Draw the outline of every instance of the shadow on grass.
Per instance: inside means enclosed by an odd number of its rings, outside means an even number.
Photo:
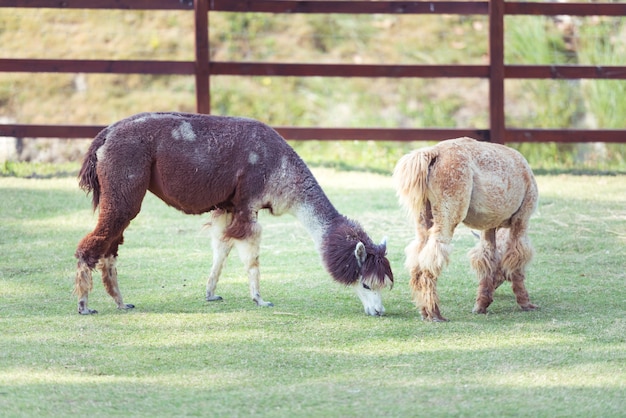
[[[102,417],[120,409],[131,415],[180,416],[181,405],[189,405],[186,410],[213,411],[228,405],[229,416],[247,415],[251,409],[290,411],[285,415],[326,416],[414,416],[415,407],[428,408],[430,416],[471,415],[479,408],[487,416],[520,416],[551,416],[555,415],[618,416],[624,406],[623,387],[619,382],[622,353],[613,346],[596,341],[591,344],[584,336],[570,334],[558,329],[547,329],[547,319],[528,328],[523,324],[507,329],[500,324],[468,323],[430,324],[418,327],[411,321],[368,321],[352,316],[355,321],[347,321],[345,317],[279,316],[247,311],[212,314],[156,314],[79,317],[59,316],[22,322],[31,328],[19,327],[0,336],[0,346],[12,348],[2,356],[10,367],[3,367],[3,374],[12,377],[12,384],[2,388],[0,397],[11,397],[7,416],[22,403],[31,406],[36,401],[40,412],[70,411],[76,413],[96,408]]]

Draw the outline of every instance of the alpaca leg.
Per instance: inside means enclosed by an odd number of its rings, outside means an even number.
[[[510,239],[501,263],[503,272],[507,280],[511,281],[513,291],[516,297],[517,302],[521,309],[525,311],[537,309],[537,306],[531,303],[528,292],[525,287],[525,269],[527,265],[531,260],[533,255],[533,249],[525,232],[521,235],[512,227],[509,235]]]
[[[206,301],[217,301],[222,300],[221,296],[215,294],[215,290],[225,262],[233,246],[231,240],[215,239],[213,245],[213,263],[206,287]]]
[[[476,272],[479,283],[477,296],[475,305],[472,312],[481,314],[485,314],[489,305],[492,303],[498,271],[498,255],[496,247],[496,229],[491,229],[482,232],[481,240],[469,253],[471,265]]]
[[[437,293],[437,279],[443,268],[448,262],[450,251],[450,241],[457,223],[451,223],[441,218],[441,214],[433,210],[428,201],[423,212],[419,214],[416,232],[416,239],[405,248],[406,258],[406,263],[411,275],[410,283],[415,304],[420,309],[423,320],[438,322],[444,322],[448,320],[441,315],[439,309],[439,297]]]
[[[259,281],[260,277],[259,258],[261,235],[261,227],[255,221],[251,226],[251,234],[246,239],[240,240],[235,240],[235,247],[236,245],[240,257],[248,273],[249,287],[251,297],[258,306],[273,306],[272,302],[267,302],[262,299],[260,295],[260,286]]]
[[[133,193],[129,192],[128,196],[120,195],[111,196],[112,192],[103,187],[101,194],[100,211],[97,224],[94,230],[88,234],[79,242],[75,255],[78,260],[75,287],[75,292],[78,297],[78,312],[84,315],[98,312],[87,307],[88,294],[92,289],[92,270],[97,266],[101,259],[111,256],[116,259],[118,247],[122,242],[122,234],[131,221],[139,212],[146,188],[138,187]],[[106,268],[103,277],[103,283],[120,308],[121,298],[117,282],[117,272],[113,264],[113,269]],[[107,267],[108,262],[104,262]]]
[[[78,298],[78,313],[84,315],[97,313],[97,311],[88,308],[88,294],[93,288],[92,271],[107,251],[110,246],[110,240],[108,240],[105,232],[103,232],[101,227],[97,226],[95,230],[82,239],[78,246],[75,254],[78,260],[74,291]]]
[[[497,230],[496,235],[496,250],[498,263],[494,278],[494,291],[500,287],[507,279],[502,269],[501,264],[501,260],[502,256],[506,251],[506,247],[508,243],[509,239],[509,228],[502,228]]]
[[[528,231],[530,218],[536,207],[537,203],[537,191],[536,186],[533,181],[529,187],[521,207],[511,220],[511,226],[508,232],[508,240],[505,252],[502,257],[502,270],[507,280],[511,281],[513,290],[518,304],[522,310],[533,310],[538,307],[531,303],[529,296],[524,284],[526,267],[530,262],[533,256],[533,249],[528,235]]]
[[[413,299],[417,306],[420,307],[421,316],[423,320],[435,322],[447,322],[448,320],[441,315],[439,308],[439,299],[436,290],[436,278],[429,272],[416,269],[411,272],[411,279],[410,284],[412,288],[412,293]]]
[[[438,278],[443,268],[448,263],[450,249],[449,244],[430,237],[426,244],[418,256],[419,264],[419,270],[412,277],[411,283],[414,293],[418,295],[416,299],[421,306],[422,315],[422,319],[437,322],[444,322],[448,320],[440,314],[439,305],[439,299],[436,286]]]
[[[119,309],[131,309],[135,307],[133,304],[124,304],[122,296],[118,286],[116,263],[116,256],[110,254],[109,256],[102,258],[99,262],[97,266],[101,271],[102,281],[107,292],[115,301]]]
[[[416,233],[416,237],[405,249],[405,267],[410,271],[410,284],[412,291],[412,299],[418,309],[420,309],[422,320],[430,320],[426,304],[432,308],[433,300],[428,300],[427,295],[431,294],[429,290],[424,287],[423,272],[419,263],[419,255],[424,247],[426,241],[428,225],[423,222],[417,223]],[[423,217],[419,219],[423,221]],[[435,305],[438,302],[434,301]]]
[[[441,315],[439,308],[439,300],[436,288],[437,279],[441,271],[449,259],[449,245],[445,240],[441,242],[437,234],[430,234],[426,240],[423,239],[429,234],[427,231],[428,223],[424,223],[419,225],[417,229],[417,237],[405,250],[407,257],[406,264],[411,274],[410,284],[412,288],[413,299],[417,307],[421,309],[422,319],[441,323],[448,320]]]
[[[538,306],[530,302],[529,294],[524,285],[525,276],[523,273],[517,272],[511,276],[512,289],[516,297],[516,300],[518,304],[523,311],[529,311],[534,310],[538,308]]]
[[[122,240],[122,232],[128,225],[133,216],[128,218],[122,214],[113,214],[109,216],[101,209],[98,223],[94,231],[82,239],[77,248],[75,255],[78,260],[75,289],[78,299],[78,310],[80,314],[98,313],[94,310],[90,310],[87,306],[87,296],[92,287],[92,270],[98,266],[103,272],[102,280],[107,291],[112,297],[120,308],[121,297],[117,283],[117,272],[114,262],[109,266],[109,261],[101,262],[109,257],[116,258],[117,249]]]
[[[471,184],[465,177],[457,175],[454,179],[454,183],[457,188],[454,199],[450,198],[450,191],[446,189],[450,182],[429,184],[430,192],[441,197],[436,206],[427,201],[425,208],[419,216],[418,239],[425,241],[418,253],[413,265],[418,267],[416,271],[422,273],[413,275],[411,282],[414,294],[418,295],[417,300],[421,302],[423,319],[440,322],[448,320],[440,314],[439,299],[437,292],[437,281],[443,269],[448,263],[451,250],[451,243],[455,228],[465,218],[469,205],[471,195],[469,192]]]
[[[207,282],[206,291],[206,301],[216,301],[223,300],[221,296],[215,295],[215,290],[225,262],[233,246],[233,241],[223,235],[226,227],[230,222],[231,218],[230,214],[221,211],[217,211],[212,214],[212,219],[207,226],[210,227],[212,239],[213,258],[213,262],[210,274]]]
[[[77,264],[77,269],[75,283],[74,294],[76,294],[78,298],[78,313],[84,315],[94,314],[98,312],[88,308],[88,293],[93,289],[92,270],[84,261],[79,260]]]

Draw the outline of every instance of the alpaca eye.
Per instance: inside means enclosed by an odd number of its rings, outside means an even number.
[[[363,287],[364,288],[368,290],[371,290],[371,288],[367,285],[363,283],[362,285]]]

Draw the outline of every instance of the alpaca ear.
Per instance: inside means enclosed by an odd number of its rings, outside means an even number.
[[[358,263],[358,264],[360,268],[363,264],[367,256],[365,247],[363,243],[362,242],[358,242],[356,246],[355,251],[354,253]]]
[[[387,244],[387,237],[384,237],[381,242],[380,245],[381,246],[385,248],[386,248]]]

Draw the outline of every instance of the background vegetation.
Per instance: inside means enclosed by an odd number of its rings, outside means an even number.
[[[95,275],[90,305],[101,313],[87,317],[76,315],[76,300],[72,295],[75,245],[95,224],[89,201],[70,178],[38,179],[0,178],[0,415],[10,417],[125,416],[306,417],[333,416],[620,417],[626,409],[626,333],[624,248],[626,241],[626,176],[539,176],[540,207],[532,222],[531,235],[537,254],[529,269],[527,284],[532,300],[541,307],[535,312],[520,312],[509,286],[501,286],[487,316],[471,314],[477,286],[465,254],[476,240],[463,226],[456,232],[451,264],[438,282],[443,314],[452,320],[445,324],[423,323],[410,300],[408,275],[403,266],[403,247],[411,240],[412,229],[398,206],[388,176],[316,168],[315,174],[340,212],[359,220],[374,239],[389,238],[388,254],[397,280],[393,290],[384,292],[386,317],[366,317],[354,292],[333,282],[324,270],[304,228],[293,218],[260,214],[264,230],[261,252],[261,288],[264,298],[275,303],[275,308],[257,308],[249,298],[245,273],[234,253],[217,288],[224,302],[206,303],[203,296],[211,258],[208,233],[200,229],[206,218],[183,215],[148,194],[140,214],[127,230],[119,261],[120,286],[127,302],[136,304],[134,311],[119,312]]]
[[[289,15],[210,13],[211,55],[213,60],[405,64],[412,63],[439,64],[452,63],[483,64],[488,62],[487,25],[486,16],[412,15]],[[482,79],[368,79],[273,77],[238,77],[222,76],[211,79],[213,113],[251,116],[273,125],[389,127],[488,127],[488,84]],[[192,13],[181,11],[104,11],[37,9],[4,9],[0,19],[0,55],[7,57],[189,60],[193,58]],[[0,116],[25,123],[64,123],[107,124],[137,112],[151,110],[194,111],[194,86],[192,77],[90,74],[36,74],[1,73],[0,78]],[[595,65],[623,65],[625,59],[626,29],[623,18],[511,16],[506,19],[506,62],[520,64],[577,63]],[[514,127],[624,128],[626,105],[624,81],[508,80],[506,87],[507,125]],[[390,171],[399,155],[421,144],[372,142],[309,142],[293,143],[309,163]],[[570,168],[625,171],[624,145],[601,145],[512,144],[521,149],[536,169]],[[50,152],[45,140],[28,146],[21,157],[26,160],[78,160],[87,141],[74,141]]]

